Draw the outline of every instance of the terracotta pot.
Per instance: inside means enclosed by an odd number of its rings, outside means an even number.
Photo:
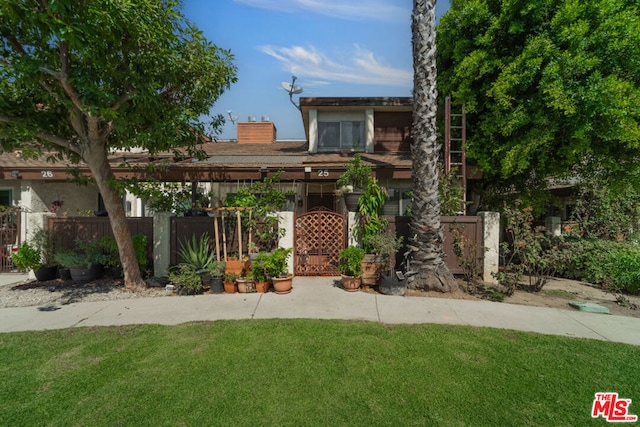
[[[238,288],[238,292],[241,293],[252,293],[256,292],[256,288],[255,284],[256,283],[251,280],[241,279],[237,279]]]
[[[361,264],[363,273],[362,276],[362,286],[372,286],[377,285],[379,280],[380,272],[384,270],[385,266],[382,257],[372,254],[366,254]]]
[[[243,261],[237,260],[226,260],[226,266],[225,271],[228,275],[228,273],[234,273],[238,275],[242,275],[244,271],[248,271],[250,267],[250,262],[242,260]]]
[[[224,282],[224,292],[230,294],[236,293],[238,289],[237,288],[237,283],[235,282]]]
[[[291,292],[292,288],[292,282],[294,275],[290,274],[285,277],[273,278],[271,279],[273,284],[274,290],[277,294],[287,294]]]
[[[360,287],[361,283],[361,277],[357,277],[341,275],[342,279],[343,288],[347,291],[352,292],[358,291]]]
[[[255,284],[256,291],[259,293],[265,293],[268,291],[269,285],[267,281],[256,281]]]

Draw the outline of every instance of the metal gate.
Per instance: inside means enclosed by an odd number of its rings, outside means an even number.
[[[340,275],[337,269],[338,253],[346,246],[347,236],[346,222],[344,215],[333,212],[325,208],[319,208],[295,217],[295,239],[294,266],[296,275],[309,276],[331,276]]]
[[[13,252],[17,249],[20,244],[20,236],[19,231],[21,227],[21,209],[13,207],[7,209],[0,214],[0,272],[11,272],[15,270],[11,259]]]

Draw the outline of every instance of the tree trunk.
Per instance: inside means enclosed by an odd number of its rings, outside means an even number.
[[[435,16],[435,0],[414,0],[412,20],[413,55],[414,68],[413,142],[411,148],[412,155],[413,197],[413,210],[411,228],[413,237],[409,241],[409,248],[412,261],[411,268],[417,273],[410,286],[417,289],[434,290],[449,292],[457,288],[457,283],[444,261],[443,242],[444,238],[440,218],[440,203],[438,197],[438,164],[440,149],[437,139],[437,110]]]
[[[109,183],[115,178],[108,160],[106,149],[104,143],[92,143],[83,155],[84,159],[92,173],[104,202],[111,226],[117,245],[124,274],[125,287],[131,289],[146,288],[146,283],[142,277],[135,253],[129,227],[127,222],[122,199],[118,193]]]

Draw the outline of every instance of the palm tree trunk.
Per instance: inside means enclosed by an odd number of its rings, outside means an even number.
[[[414,0],[412,20],[413,57],[414,65],[413,126],[412,130],[413,142],[411,148],[413,163],[412,167],[413,185],[413,210],[411,225],[412,237],[409,241],[409,248],[412,261],[411,268],[417,273],[414,280],[410,283],[411,288],[449,292],[457,288],[456,280],[444,262],[443,241],[443,233],[440,218],[440,204],[438,196],[438,164],[440,149],[437,139],[437,111],[435,15],[435,0]]]

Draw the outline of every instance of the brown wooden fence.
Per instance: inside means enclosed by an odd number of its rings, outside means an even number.
[[[476,251],[475,256],[479,258],[483,256],[483,229],[482,218],[475,216],[442,216],[441,221],[444,233],[444,245],[445,261],[447,266],[453,274],[462,274],[463,272],[458,259],[453,250],[453,239],[450,231],[452,227],[459,229],[462,233],[464,241],[469,242],[475,242],[476,244],[466,246],[467,253],[474,247]],[[410,218],[406,217],[392,216],[385,216],[389,221],[392,228],[398,236],[403,236],[403,247],[396,256],[396,265],[400,265],[404,260],[404,255],[407,250],[406,245],[411,235],[410,226]]]
[[[52,217],[47,219],[47,229],[55,231],[56,240],[55,243],[55,250],[60,251],[69,250],[74,248],[76,240],[85,241],[99,240],[106,236],[113,237],[113,233],[111,227],[108,217]],[[142,233],[147,237],[147,257],[148,261],[147,265],[152,269],[153,263],[153,218],[126,218],[130,228],[131,236]]]
[[[84,241],[100,239],[104,236],[113,236],[109,222],[108,217],[60,217],[48,218],[48,228],[56,230],[56,250],[73,249],[76,238]],[[476,242],[476,257],[483,256],[482,239],[483,225],[480,217],[470,216],[457,216],[455,217],[441,217],[444,233],[444,251],[446,256],[445,260],[447,265],[453,274],[462,274],[458,259],[454,253],[450,228],[455,227],[461,229],[467,242]],[[191,239],[194,235],[198,237],[205,233],[209,235],[213,242],[214,226],[213,218],[207,217],[171,217],[170,265],[176,265],[179,261],[178,256],[180,244]],[[148,265],[153,266],[153,218],[128,218],[132,236],[141,232],[147,236],[147,250],[149,261]],[[386,216],[397,235],[403,236],[405,245],[411,234],[409,226],[410,218],[395,216]],[[237,234],[235,230],[236,220],[226,222],[228,253],[238,250]],[[397,254],[396,265],[399,266],[403,261],[403,255],[406,251],[406,246]],[[247,236],[243,236],[243,252],[246,252]]]

